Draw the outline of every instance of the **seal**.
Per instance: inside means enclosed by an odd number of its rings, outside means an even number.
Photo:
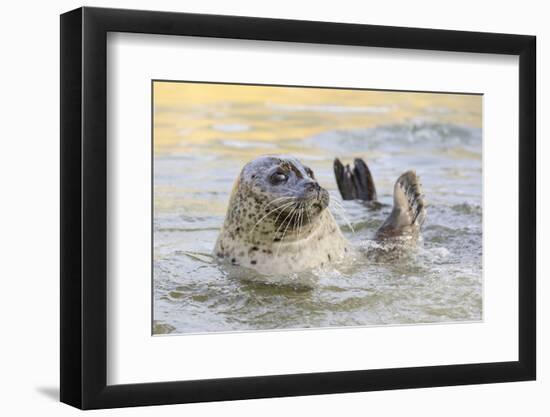
[[[287,274],[323,266],[342,259],[348,250],[349,245],[328,208],[330,196],[328,192],[319,185],[312,170],[293,157],[284,155],[266,155],[253,160],[244,166],[233,188],[225,220],[215,246],[215,254],[218,259],[228,263],[251,268],[265,275]]]
[[[353,248],[343,235],[328,207],[330,199],[329,192],[319,184],[312,170],[293,157],[285,155],[265,155],[252,160],[244,166],[233,187],[226,216],[215,246],[215,255],[220,261],[253,269],[264,275],[274,275],[287,274],[317,268],[342,260]],[[382,241],[416,241],[426,215],[425,205],[420,182],[415,172],[407,171],[399,177],[394,186],[393,210],[375,234],[375,239]],[[337,185],[344,200],[357,199],[375,203],[377,196],[372,175],[366,163],[360,159],[355,159],[353,169],[348,165],[344,166],[337,157],[334,162],[334,169]]]

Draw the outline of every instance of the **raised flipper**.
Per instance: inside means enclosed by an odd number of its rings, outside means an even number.
[[[376,239],[382,240],[401,237],[410,237],[414,238],[418,237],[420,229],[425,219],[426,215],[425,203],[419,179],[414,171],[407,171],[400,176],[396,182],[394,188],[394,198],[393,209],[391,213],[376,233]]]
[[[350,200],[357,199],[365,201],[376,201],[377,197],[374,182],[370,171],[367,165],[363,160],[358,158],[354,160],[354,166],[353,171],[347,163],[345,168],[339,159],[335,157],[334,164],[334,171],[338,187],[343,200]]]

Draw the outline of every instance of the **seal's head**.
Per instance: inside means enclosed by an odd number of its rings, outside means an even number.
[[[332,216],[327,208],[329,204],[329,193],[319,185],[312,170],[293,157],[284,155],[265,155],[257,158],[245,165],[236,182],[230,199],[226,217],[215,247],[216,257],[234,265],[249,266],[264,274],[293,272],[315,267],[339,258],[346,250],[345,240]]]
[[[241,173],[238,186],[245,191],[247,196],[255,202],[255,206],[260,214],[271,218],[277,225],[286,220],[291,226],[298,221],[303,226],[313,221],[329,206],[329,193],[319,185],[311,169],[292,156],[278,155],[268,155],[257,158],[245,165]],[[294,212],[294,217],[289,213]]]
[[[325,213],[329,203],[329,193],[319,185],[312,170],[293,157],[284,155],[265,155],[257,158],[246,164],[240,174],[233,190],[224,226],[224,233],[228,233],[231,238],[240,239],[250,242],[270,241],[275,242],[289,242],[298,238],[303,238],[313,231]]]

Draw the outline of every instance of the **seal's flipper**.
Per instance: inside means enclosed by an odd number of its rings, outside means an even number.
[[[417,237],[426,216],[425,202],[419,178],[414,171],[407,171],[399,177],[394,186],[394,198],[393,209],[390,215],[376,233],[376,238],[381,240],[395,237],[406,236]]]
[[[365,201],[376,201],[377,197],[374,182],[370,171],[367,165],[363,160],[358,158],[354,160],[354,166],[353,171],[348,164],[344,167],[339,159],[335,157],[334,164],[334,171],[338,187],[343,200],[348,200],[359,199]]]

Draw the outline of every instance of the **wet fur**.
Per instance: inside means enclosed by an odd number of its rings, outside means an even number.
[[[224,223],[215,246],[215,255],[222,262],[248,267],[266,275],[285,274],[323,266],[342,258],[348,250],[348,244],[328,208],[328,193],[319,186],[313,176],[313,172],[294,158],[286,156],[265,156],[252,161],[244,167],[233,189]],[[287,195],[269,184],[266,174],[275,167],[293,177],[295,183],[287,189]],[[314,187],[311,196],[291,201],[297,194],[298,184]]]

